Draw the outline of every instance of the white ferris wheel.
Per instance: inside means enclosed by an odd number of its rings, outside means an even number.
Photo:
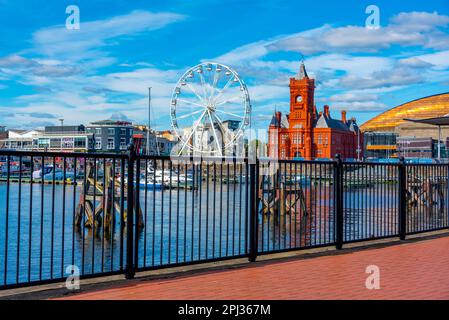
[[[184,151],[190,150],[194,152],[222,156],[226,150],[233,148],[250,123],[251,104],[249,95],[246,85],[236,72],[229,67],[215,62],[205,62],[190,68],[178,81],[172,95],[171,104],[171,118],[172,126],[180,141],[177,151],[179,155]]]

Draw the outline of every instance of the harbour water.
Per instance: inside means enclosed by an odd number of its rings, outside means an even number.
[[[71,265],[77,266],[82,274],[88,274],[121,270],[126,262],[126,228],[121,232],[121,222],[117,211],[113,230],[108,233],[101,226],[95,230],[74,226],[75,210],[83,187],[67,185],[57,185],[23,184],[19,193],[19,184],[10,184],[8,207],[6,212],[6,184],[0,184],[0,282],[9,283],[67,277],[66,268]],[[175,189],[165,190],[140,190],[140,204],[143,214],[144,227],[138,230],[138,255],[139,267],[149,267],[222,257],[243,255],[248,252],[247,234],[248,230],[247,189],[246,184],[215,184],[211,182],[202,184],[200,190]],[[259,214],[259,252],[265,252],[290,248],[322,245],[334,242],[333,186],[304,186],[305,202],[310,211],[307,215],[302,214],[268,215]],[[378,193],[375,188],[359,188],[345,191],[345,216],[346,222],[345,235],[346,240],[396,234],[396,185],[383,186],[386,192]],[[366,202],[360,211],[360,204],[367,199],[373,199],[377,200]],[[5,254],[8,258],[5,265]]]

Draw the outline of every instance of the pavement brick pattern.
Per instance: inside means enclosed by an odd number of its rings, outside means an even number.
[[[194,275],[184,276],[168,279],[137,282],[125,286],[98,291],[82,293],[67,297],[69,299],[188,299],[258,299],[386,299],[449,299],[449,237],[435,239],[380,248],[355,251],[344,254],[281,262],[263,262],[251,266],[230,270],[212,271]],[[380,270],[380,290],[367,290],[365,283],[368,276],[365,269],[370,265],[377,265]]]

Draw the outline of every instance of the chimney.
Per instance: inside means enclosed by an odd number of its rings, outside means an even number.
[[[324,115],[329,118],[330,116],[329,107],[330,106],[326,105],[324,107]]]
[[[342,122],[346,123],[347,119],[346,121],[346,112],[347,111],[343,110],[341,112],[341,118]]]

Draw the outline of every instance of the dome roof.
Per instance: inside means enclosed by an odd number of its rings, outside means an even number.
[[[449,114],[449,92],[447,93],[439,94],[426,97],[409,102],[388,110],[366,122],[361,126],[361,130],[365,132],[368,131],[393,131],[400,124],[406,122],[402,119],[418,119],[440,117]]]

